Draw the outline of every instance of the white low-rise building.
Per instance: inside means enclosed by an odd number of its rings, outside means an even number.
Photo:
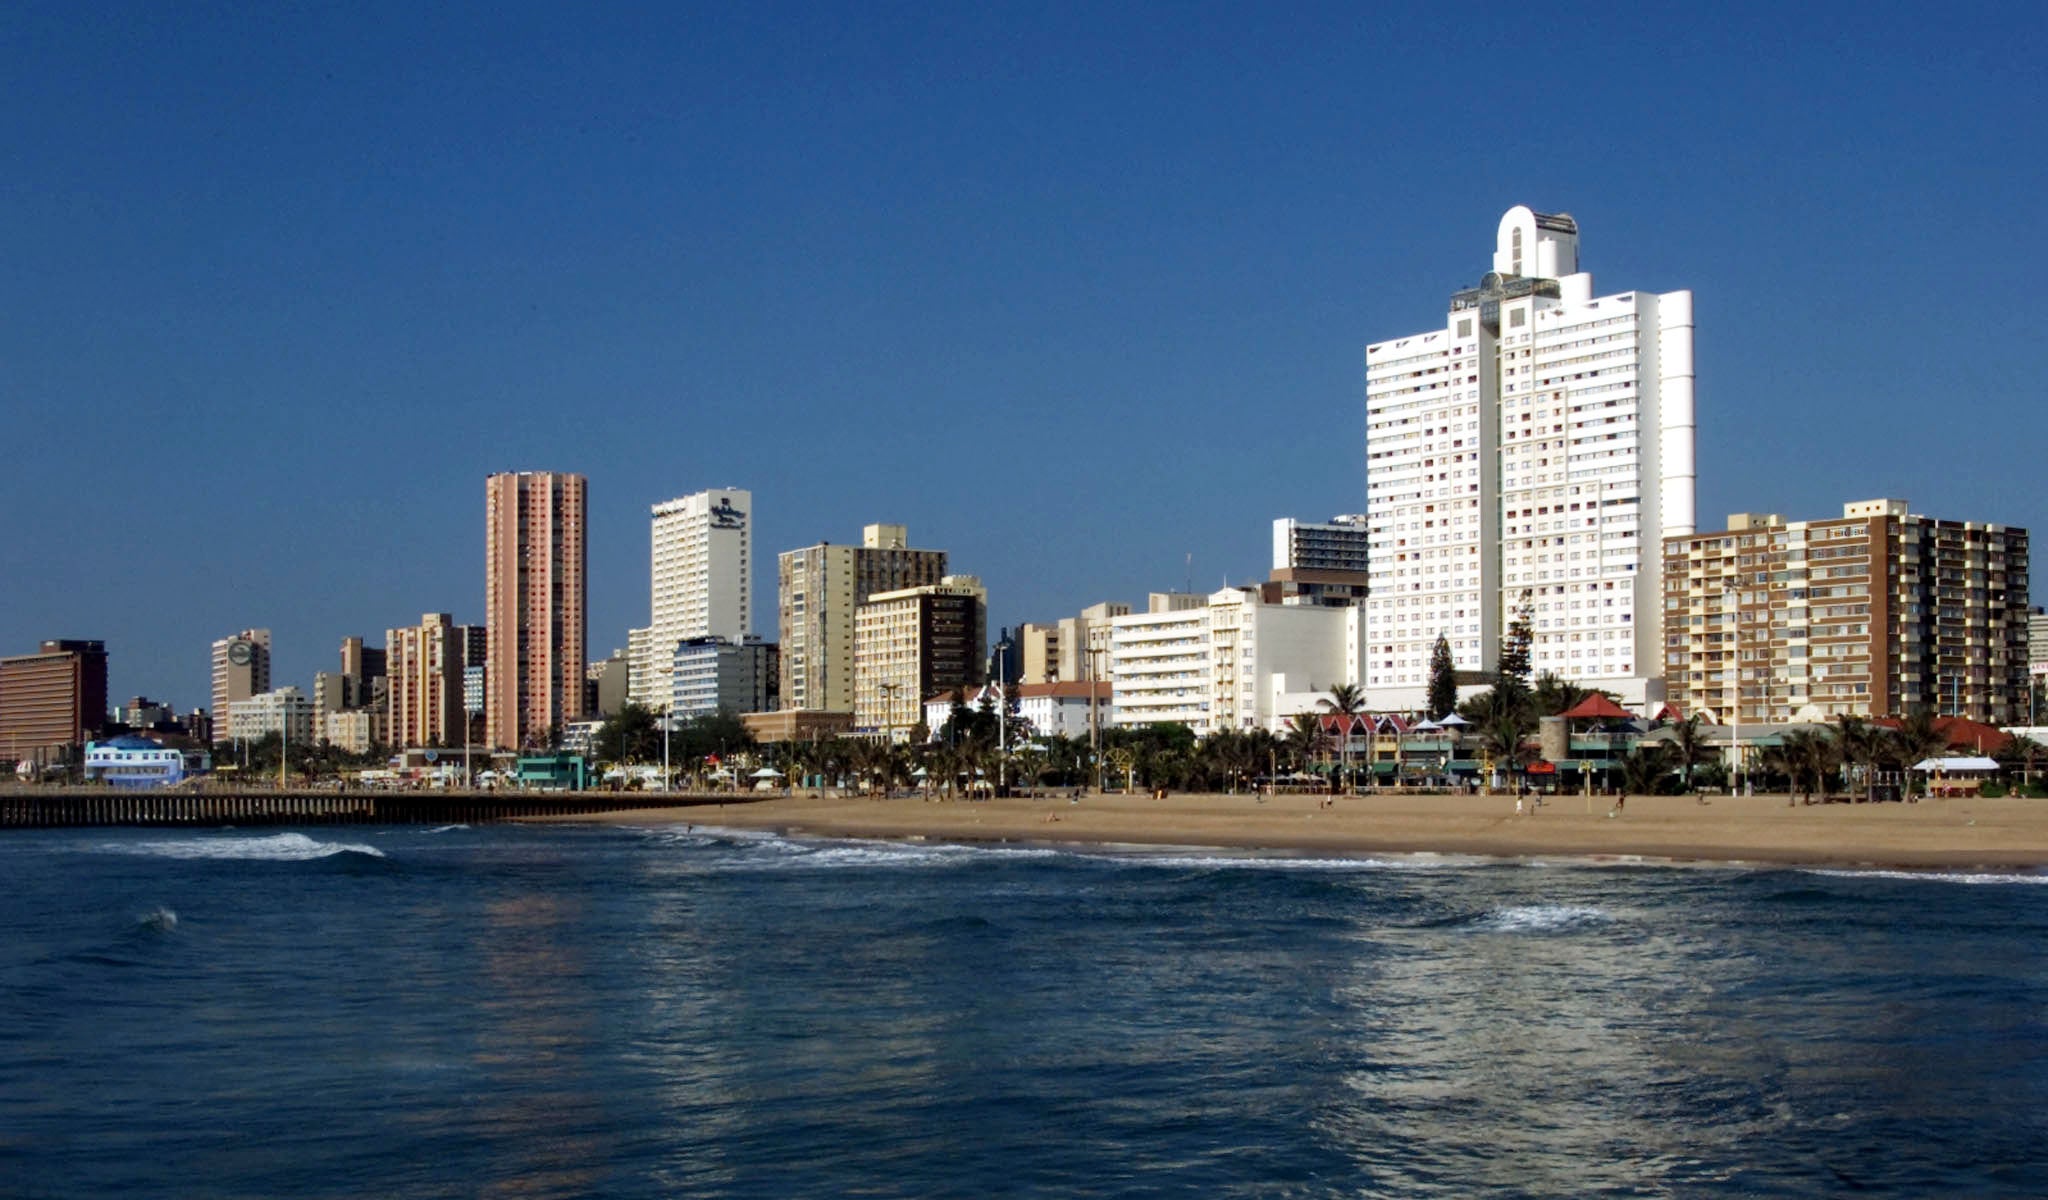
[[[1084,682],[1062,683],[1007,684],[1008,691],[1017,698],[1017,718],[1036,736],[1059,736],[1085,740],[1091,728],[1090,684]],[[956,697],[969,711],[977,708],[985,696],[994,705],[999,690],[994,683],[973,688],[950,689],[923,700],[924,723],[934,738],[949,718]],[[1098,681],[1091,686],[1094,693],[1093,719],[1098,729],[1106,729],[1111,725],[1112,691],[1109,681]]]
[[[1300,707],[1302,695],[1319,694],[1361,678],[1364,610],[1357,607],[1330,608],[1261,602],[1257,588],[1226,588],[1209,596],[1202,607],[1119,616],[1110,622],[1114,725],[1181,723],[1204,735],[1222,730],[1277,729]]]

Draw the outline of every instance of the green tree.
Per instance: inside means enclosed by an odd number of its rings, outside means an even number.
[[[1457,705],[1457,690],[1454,658],[1446,636],[1440,632],[1432,648],[1428,689],[1428,716],[1435,720],[1453,712]]]
[[[1496,689],[1511,699],[1526,695],[1530,692],[1531,649],[1533,641],[1533,604],[1530,590],[1524,589],[1500,645],[1497,669]]]
[[[657,725],[658,715],[650,708],[629,701],[622,705],[620,711],[604,722],[592,738],[592,754],[600,762],[619,764],[637,764],[660,761],[662,751],[662,734]]]

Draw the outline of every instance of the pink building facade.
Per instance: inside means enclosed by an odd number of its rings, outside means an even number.
[[[485,740],[495,748],[517,749],[544,739],[551,728],[582,717],[586,666],[586,477],[554,472],[495,473],[486,480],[487,519]]]

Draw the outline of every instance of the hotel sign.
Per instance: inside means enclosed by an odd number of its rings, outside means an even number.
[[[712,528],[737,530],[745,528],[746,514],[733,505],[729,498],[721,498],[710,510]]]

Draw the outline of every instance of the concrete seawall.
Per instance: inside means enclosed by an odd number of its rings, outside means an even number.
[[[190,827],[351,824],[480,823],[527,817],[570,817],[625,811],[753,802],[754,796],[726,794],[570,792],[405,792],[308,790],[197,790],[129,791],[100,788],[38,787],[0,790],[0,828],[42,828],[99,826]]]

